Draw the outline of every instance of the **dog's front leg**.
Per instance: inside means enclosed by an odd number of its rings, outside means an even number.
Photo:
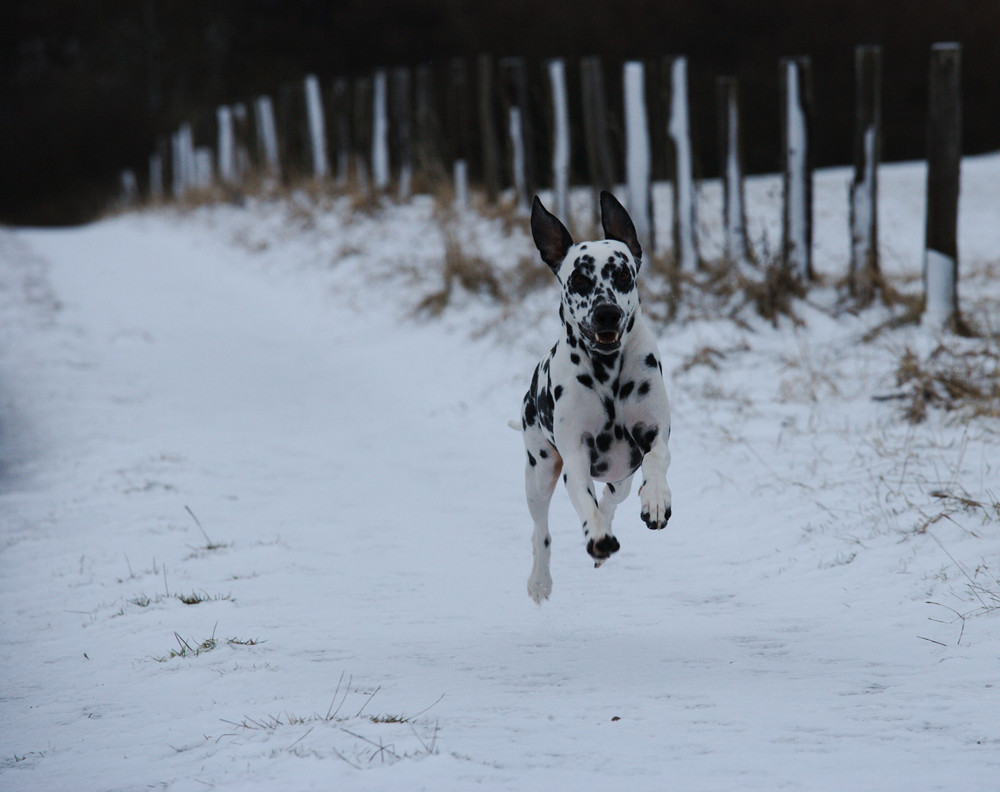
[[[564,456],[564,482],[572,504],[581,521],[585,539],[587,551],[594,559],[597,568],[614,553],[619,550],[619,542],[611,532],[610,521],[604,512],[600,509],[592,480],[589,474],[589,456],[582,453],[578,453],[573,456]]]
[[[665,527],[671,515],[671,493],[666,480],[666,472],[670,462],[670,453],[666,442],[662,437],[658,436],[650,449],[644,456],[641,464],[643,475],[643,482],[639,490],[641,505],[641,517],[650,529],[661,529]]]

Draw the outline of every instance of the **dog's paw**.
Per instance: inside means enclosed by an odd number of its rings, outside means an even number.
[[[641,503],[641,518],[651,530],[658,530],[664,528],[672,515],[670,490],[665,481],[661,482],[646,482],[640,487],[639,492]]]
[[[548,599],[551,593],[552,587],[552,579],[548,570],[533,570],[531,575],[528,580],[527,585],[528,594],[534,602],[540,605],[542,601]]]
[[[597,539],[590,539],[587,545],[587,552],[595,561],[595,568],[599,567],[614,553],[620,549],[620,544],[616,537],[611,534],[607,534]]]

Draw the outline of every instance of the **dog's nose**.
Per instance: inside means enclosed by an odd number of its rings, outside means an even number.
[[[599,331],[606,330],[615,330],[618,328],[624,312],[616,304],[605,304],[597,305],[593,310],[592,315],[592,324],[595,330]]]

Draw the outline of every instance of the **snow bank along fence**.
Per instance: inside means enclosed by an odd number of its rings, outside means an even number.
[[[571,65],[559,57],[531,67],[524,58],[480,56],[473,62],[455,58],[442,67],[379,69],[372,75],[322,84],[315,76],[282,87],[276,96],[217,108],[159,141],[149,163],[149,193],[155,199],[174,198],[218,185],[241,190],[252,178],[266,187],[312,179],[366,196],[391,193],[403,201],[414,191],[451,185],[456,205],[467,205],[473,181],[488,203],[498,203],[502,193],[512,195],[518,211],[526,214],[531,196],[542,186],[553,190],[555,213],[567,218],[571,172],[581,174],[595,195],[624,182],[626,201],[645,249],[654,250],[652,188],[654,159],[673,186],[671,247],[676,267],[689,273],[700,267],[696,211],[696,160],[688,109],[687,59],[666,57],[657,64],[629,60],[614,77],[595,56]],[[961,124],[959,85],[960,45],[947,42],[931,49],[925,262],[925,321],[944,329],[957,322],[957,259],[956,236]],[[848,277],[849,291],[862,305],[872,300],[880,288],[877,201],[881,135],[881,48],[863,45],[855,50],[856,92],[853,179],[849,189],[851,250]],[[814,101],[809,57],[782,58],[778,71],[782,100],[781,146],[784,195],[780,264],[804,283],[812,278],[812,125]],[[719,167],[723,189],[724,256],[734,266],[754,266],[747,235],[739,83],[733,76],[716,78]],[[135,175],[123,174],[123,199],[133,201],[137,193]]]

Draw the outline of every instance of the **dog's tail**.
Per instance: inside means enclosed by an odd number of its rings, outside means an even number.
[[[512,429],[518,432],[522,432],[523,430],[521,422],[513,419],[508,422],[508,426]]]

